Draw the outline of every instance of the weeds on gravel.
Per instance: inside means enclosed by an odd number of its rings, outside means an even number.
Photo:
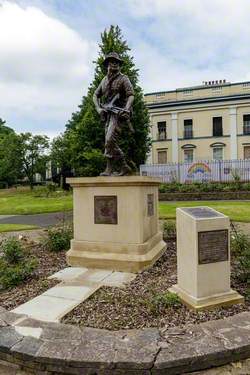
[[[23,247],[20,241],[14,237],[10,237],[1,243],[0,248],[0,252],[1,256],[0,261],[0,289],[7,289],[12,288],[20,284],[30,277],[38,264],[36,258],[30,257]]]
[[[180,299],[176,293],[174,293],[167,291],[167,292],[155,295],[151,300],[146,302],[146,304],[151,312],[154,313],[159,313],[162,309],[163,308],[177,308],[181,307],[182,304]]]
[[[171,239],[175,239],[176,237],[176,225],[175,221],[167,220],[166,219],[163,223],[163,238],[167,240]]]

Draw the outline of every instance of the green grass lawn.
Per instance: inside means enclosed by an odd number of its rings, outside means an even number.
[[[28,230],[35,229],[38,227],[31,225],[13,224],[0,224],[0,233],[3,232],[17,231]]]
[[[64,211],[71,210],[73,205],[72,195],[71,194],[55,196],[51,197],[37,197],[28,189],[8,189],[4,190],[0,190],[0,215],[30,214],[43,213]]]
[[[0,215],[27,214],[45,213],[52,212],[67,211],[73,209],[73,200],[71,194],[49,197],[37,197],[27,188],[23,188],[19,189],[0,190]],[[175,211],[177,207],[209,206],[229,216],[233,221],[250,222],[250,201],[181,201],[177,202],[159,202],[159,213],[161,218],[175,219]]]
[[[250,201],[181,201],[177,202],[159,202],[159,212],[160,218],[175,219],[176,215],[176,208],[181,207],[208,206],[217,210],[230,217],[230,219],[234,221],[245,222],[250,222]]]

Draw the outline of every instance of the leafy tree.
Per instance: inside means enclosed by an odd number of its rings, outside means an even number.
[[[135,134],[131,134],[127,125],[124,125],[120,139],[120,144],[122,149],[125,153],[128,161],[132,167],[137,167],[144,162],[150,146],[149,129],[149,116],[143,98],[143,93],[138,83],[138,69],[136,69],[133,59],[129,53],[130,49],[122,36],[121,29],[117,26],[111,26],[109,30],[105,30],[101,35],[100,49],[97,61],[94,62],[96,66],[93,81],[88,90],[87,96],[83,98],[78,111],[72,114],[72,117],[66,126],[66,130],[64,137],[67,139],[71,149],[71,163],[77,175],[98,175],[105,165],[104,155],[103,157],[105,135],[104,134],[104,127],[95,109],[92,98],[95,90],[106,73],[103,63],[106,54],[112,51],[117,52],[124,61],[121,71],[129,77],[135,90],[135,98],[133,106],[132,124],[135,130]]]
[[[11,133],[13,134],[14,132],[14,130],[9,127],[8,127],[5,125],[6,121],[5,121],[0,118],[0,137],[7,135]]]
[[[22,176],[22,164],[20,156],[21,148],[20,140],[18,135],[13,131],[0,137],[0,182],[6,186],[12,185],[16,183]]]
[[[31,189],[33,189],[34,181],[34,177],[37,172],[45,176],[46,164],[48,160],[48,155],[45,154],[49,146],[48,136],[37,135],[33,135],[30,133],[23,133],[19,135],[20,142],[20,146],[21,150],[20,154],[21,158],[22,166],[24,174],[28,179]]]
[[[69,140],[69,138],[63,135],[60,135],[52,140],[51,151],[50,157],[52,164],[52,166],[59,168],[60,172],[59,178],[58,179],[62,188],[66,188],[66,177],[68,177],[72,175],[71,168],[70,159],[71,161],[71,150]]]
[[[20,150],[18,137],[14,130],[7,126],[5,121],[0,118],[0,186],[8,186],[13,184],[17,182],[21,175]]]

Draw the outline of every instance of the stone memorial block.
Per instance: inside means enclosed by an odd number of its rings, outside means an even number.
[[[71,248],[67,254],[67,261],[71,266],[80,267],[110,269],[118,271],[135,272],[143,270],[153,264],[161,255],[165,249],[165,243],[162,238],[162,234],[159,230],[158,221],[158,188],[161,180],[145,176],[137,176],[107,177],[101,176],[90,178],[70,178],[66,181],[73,187],[74,207],[74,238],[71,242]]]
[[[199,309],[210,308],[219,305],[238,303],[243,302],[243,297],[231,289],[230,284],[230,222],[227,216],[208,207],[194,207],[190,208],[177,208],[177,264],[178,284],[169,289],[179,295],[183,302],[192,308]]]

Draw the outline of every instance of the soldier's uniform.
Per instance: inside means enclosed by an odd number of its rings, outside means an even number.
[[[101,104],[109,104],[119,93],[119,98],[113,104],[121,108],[125,107],[128,97],[134,94],[133,86],[127,76],[119,72],[115,75],[110,77],[105,76],[98,87],[95,92],[96,96],[100,99]],[[118,145],[118,136],[121,131],[121,127],[124,122],[117,114],[109,112],[106,117],[105,130],[105,156],[108,158],[117,160],[118,159],[124,159],[124,154]]]

